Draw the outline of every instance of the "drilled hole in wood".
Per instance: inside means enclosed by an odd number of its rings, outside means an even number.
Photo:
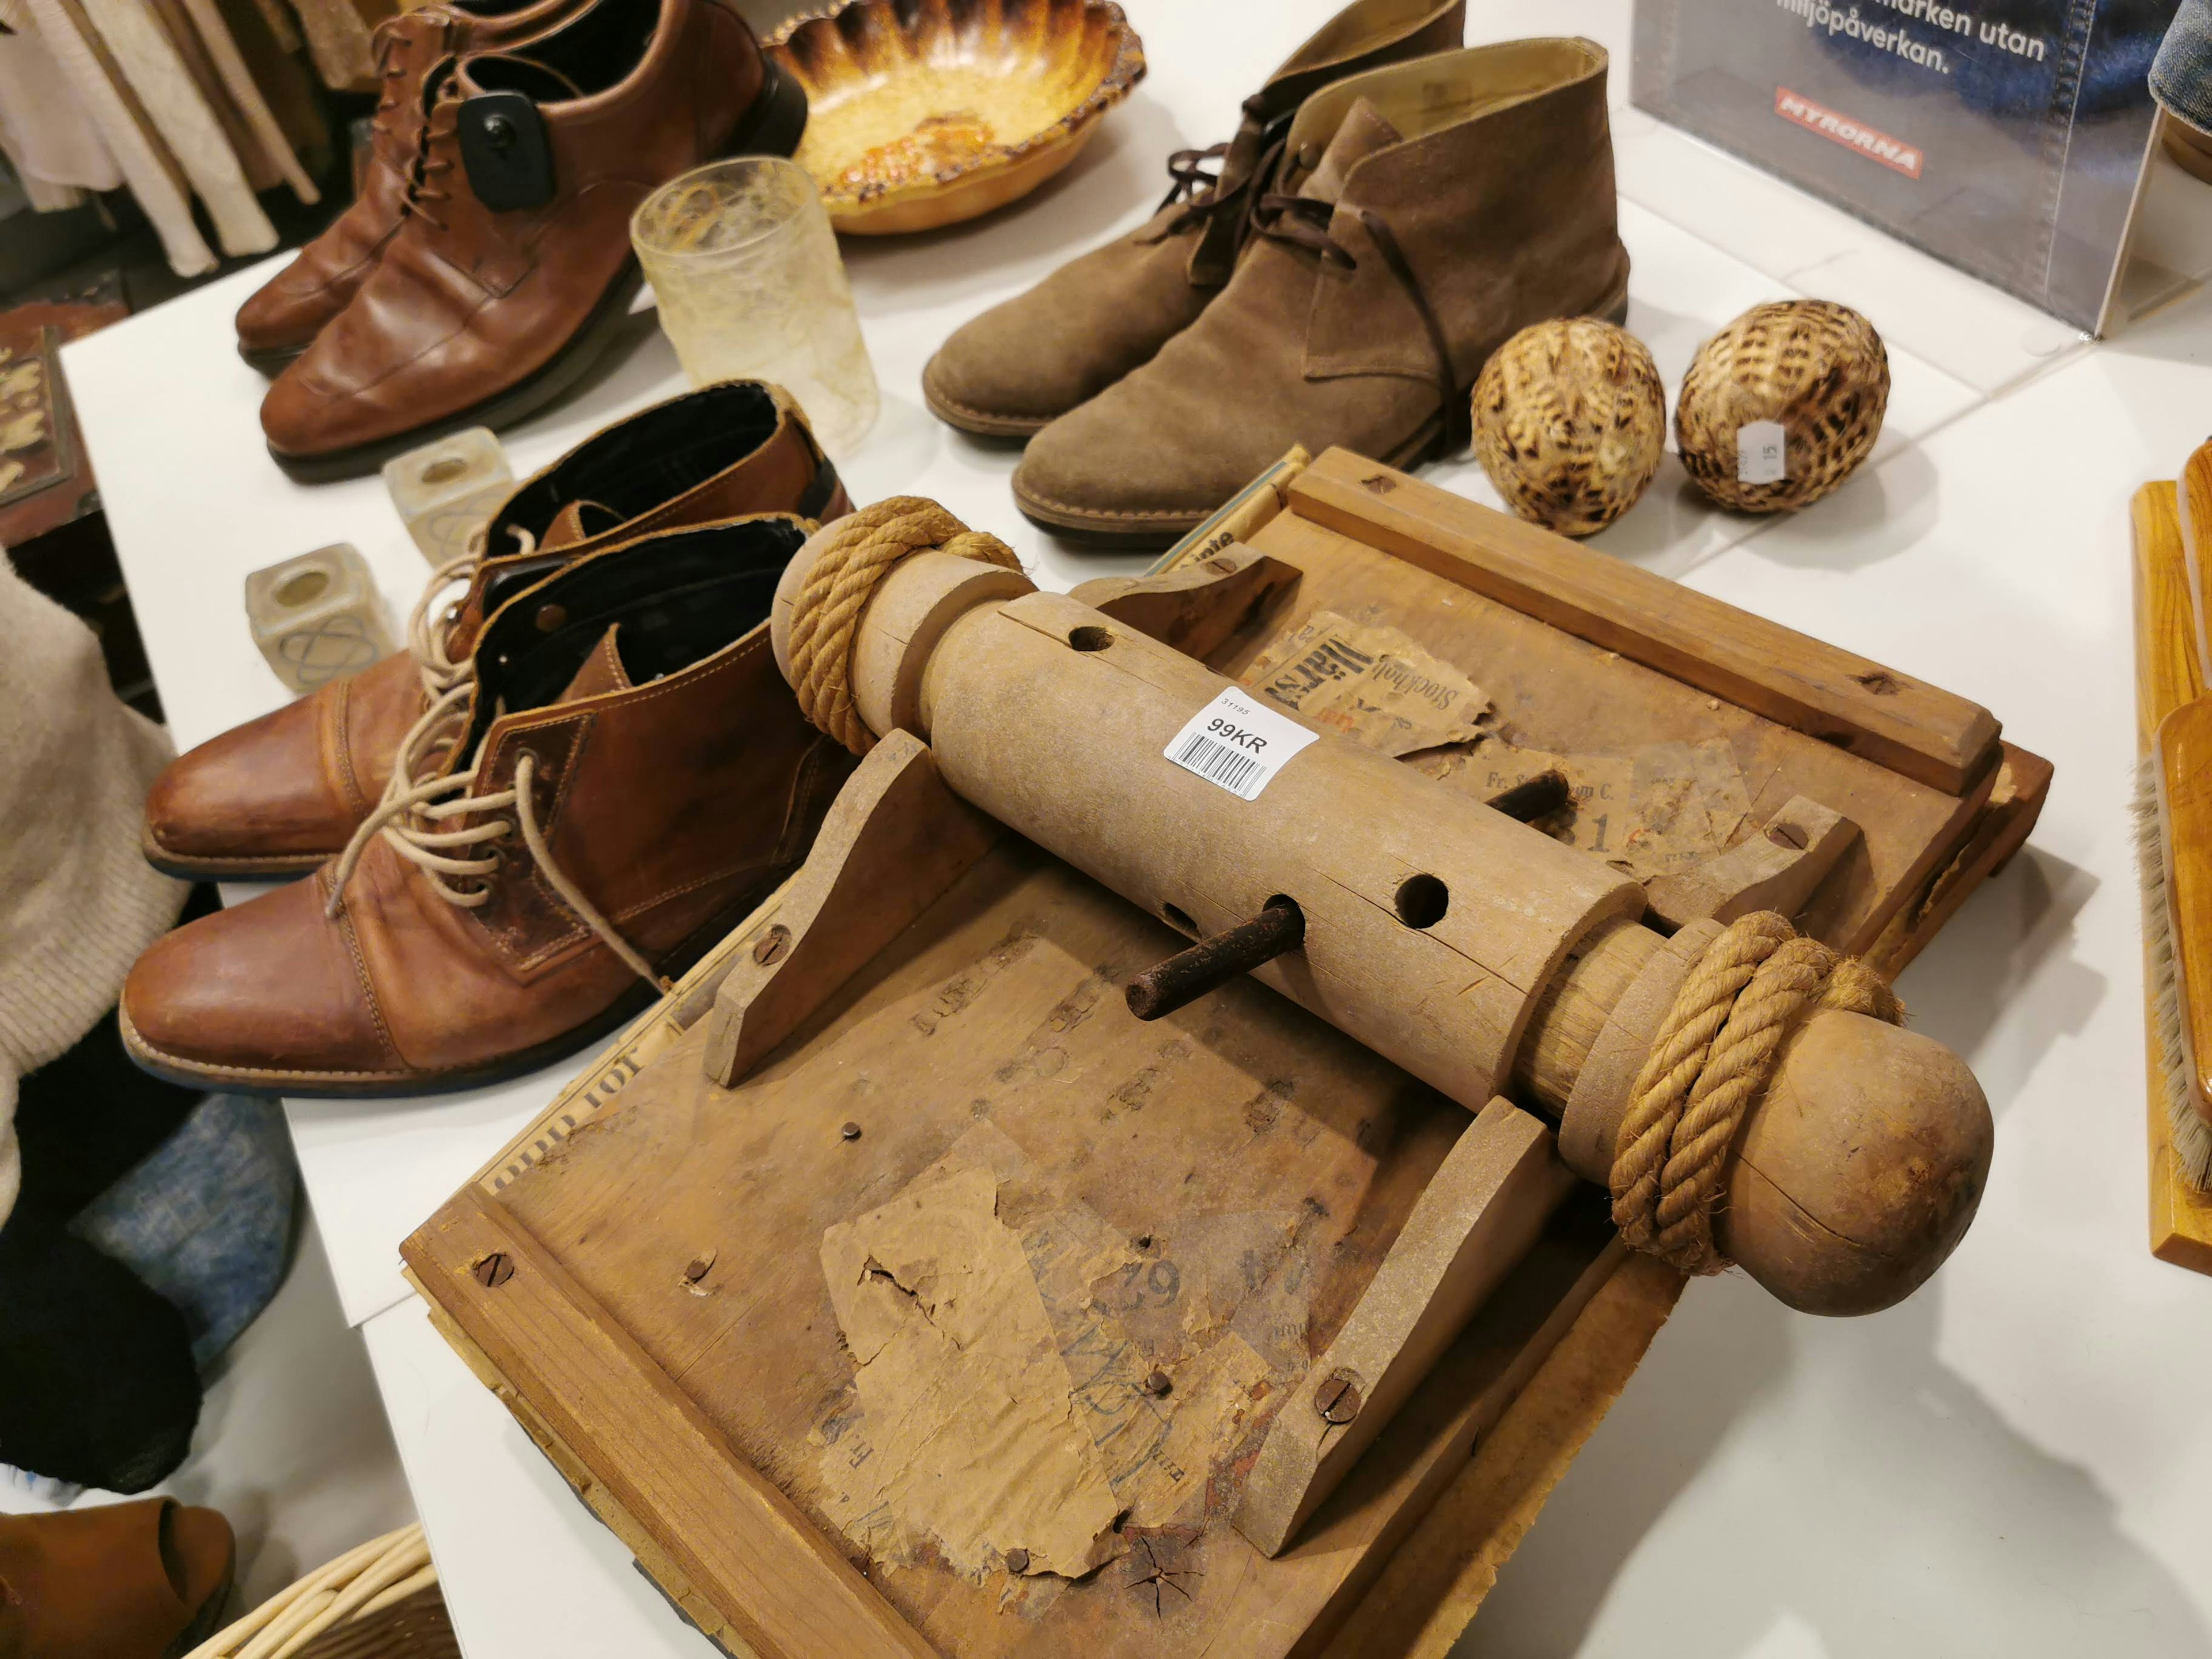
[[[1197,930],[1194,919],[1179,907],[1172,903],[1164,903],[1162,907],[1162,915],[1170,925],[1186,933],[1194,933]]]
[[[1086,653],[1102,651],[1114,644],[1114,635],[1109,629],[1094,625],[1084,625],[1073,629],[1068,635],[1068,642],[1074,650]]]
[[[1422,873],[1407,878],[1398,888],[1394,904],[1400,920],[1410,927],[1425,929],[1441,921],[1447,913],[1449,897],[1448,885],[1433,875]]]
[[[447,482],[460,476],[467,470],[467,462],[456,457],[446,457],[433,462],[422,471],[421,481],[426,484],[436,484]]]

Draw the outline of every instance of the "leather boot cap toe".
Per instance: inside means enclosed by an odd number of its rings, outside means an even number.
[[[386,1042],[343,927],[325,920],[324,879],[317,875],[196,921],[164,936],[141,957],[127,978],[120,1002],[127,1044],[141,1064],[176,1081],[271,1088],[290,1075],[343,1073],[378,1077],[404,1069]]]

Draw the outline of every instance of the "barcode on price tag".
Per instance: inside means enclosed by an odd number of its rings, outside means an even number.
[[[1746,423],[1738,428],[1738,482],[1747,484],[1778,483],[1787,479],[1786,428],[1778,422],[1761,421]]]
[[[1286,762],[1316,739],[1316,734],[1265,707],[1255,698],[1233,688],[1225,690],[1191,718],[1164,751],[1164,758],[1249,802],[1256,799]]]

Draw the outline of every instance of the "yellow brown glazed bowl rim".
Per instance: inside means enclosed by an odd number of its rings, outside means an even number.
[[[880,209],[892,203],[916,200],[951,191],[1018,165],[1057,145],[1073,141],[1144,78],[1146,68],[1141,41],[1117,0],[1082,0],[1085,14],[1104,14],[1115,39],[1115,57],[1110,69],[1083,101],[1057,121],[1015,144],[997,147],[989,158],[973,165],[959,166],[926,179],[898,185],[872,184],[859,191],[833,191],[817,179],[825,207],[833,216]],[[839,3],[792,16],[762,44],[783,72],[797,76],[799,70],[790,57],[789,40],[804,27],[831,21],[846,11],[866,8],[888,13],[892,26],[904,32],[893,0],[844,0]]]

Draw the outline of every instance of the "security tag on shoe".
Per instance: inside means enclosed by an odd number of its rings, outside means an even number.
[[[481,94],[462,101],[458,117],[459,148],[472,192],[483,205],[496,211],[531,209],[546,204],[555,195],[552,161],[543,121],[536,104],[522,92],[505,90]]]

